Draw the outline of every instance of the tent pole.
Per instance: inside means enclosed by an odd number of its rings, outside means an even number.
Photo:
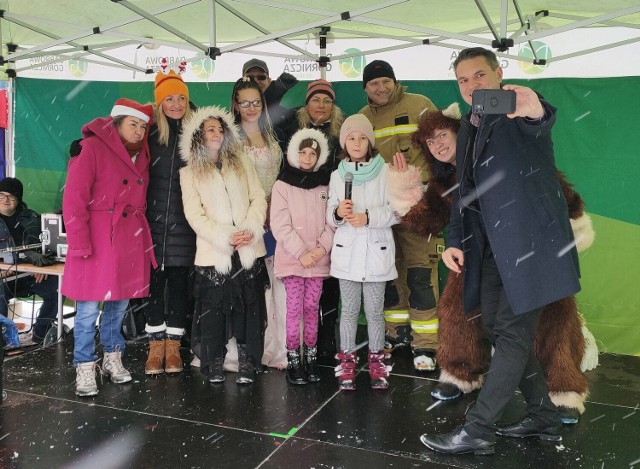
[[[216,47],[216,36],[215,32],[216,18],[216,12],[215,8],[216,0],[209,0],[209,45],[212,47]]]
[[[327,36],[329,31],[330,31],[330,27],[320,27],[319,37],[320,55],[318,60],[320,73],[320,78],[324,80],[326,79],[327,63],[329,62],[329,58],[326,53]]]
[[[7,91],[7,127],[5,131],[5,165],[4,172],[6,177],[15,177],[15,158],[14,151],[15,147],[14,134],[14,107],[15,103],[14,98],[14,89],[15,73],[9,75]]]

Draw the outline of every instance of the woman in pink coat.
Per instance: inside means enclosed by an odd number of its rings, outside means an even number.
[[[131,374],[122,366],[121,357],[124,347],[121,325],[129,299],[148,296],[150,265],[156,266],[149,227],[145,218],[146,198],[150,160],[147,143],[147,126],[151,124],[153,112],[151,105],[142,105],[129,99],[120,99],[115,104],[109,117],[95,119],[83,127],[82,152],[70,160],[63,200],[63,211],[69,248],[64,274],[62,291],[64,295],[77,301],[77,312],[74,329],[74,356],[73,363],[76,368],[76,395],[81,396],[92,396],[98,393],[95,375],[97,357],[95,349],[95,327],[99,312],[99,303],[104,302],[100,330],[100,339],[104,352],[102,371],[115,383],[131,382]]]

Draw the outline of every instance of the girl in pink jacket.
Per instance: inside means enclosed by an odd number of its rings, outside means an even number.
[[[289,165],[285,166],[272,189],[270,218],[272,231],[276,241],[274,275],[282,279],[286,289],[286,326],[287,334],[286,341],[288,364],[286,376],[290,384],[303,384],[320,381],[316,364],[319,304],[323,279],[329,276],[330,251],[333,239],[333,229],[326,221],[326,208],[328,197],[328,173],[317,171],[328,159],[328,143],[323,133],[314,129],[302,129],[295,133],[289,143],[287,157]],[[300,322],[304,317],[304,367],[300,353]]]

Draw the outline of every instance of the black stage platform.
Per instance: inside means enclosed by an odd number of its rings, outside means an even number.
[[[296,387],[286,384],[283,371],[269,369],[251,386],[237,386],[234,373],[228,373],[225,384],[211,386],[195,368],[176,376],[147,377],[143,374],[147,344],[128,342],[124,362],[135,377],[131,384],[117,385],[105,379],[96,398],[77,398],[74,393],[75,372],[72,366],[72,339],[6,359],[4,384],[9,397],[0,407],[0,468],[215,468],[445,468],[619,468],[640,467],[640,357],[601,354],[599,367],[590,373],[591,393],[585,414],[577,425],[565,428],[563,444],[499,438],[494,456],[451,456],[432,453],[417,439],[422,432],[448,432],[460,424],[476,393],[434,407],[430,393],[438,373],[414,373],[408,350],[398,350],[390,361],[395,363],[388,391],[372,391],[368,384],[368,372],[359,372],[356,392],[339,392],[331,367],[322,368],[322,382]],[[515,395],[502,420],[515,421],[525,411],[521,397]],[[188,352],[183,349],[183,356],[188,362]]]

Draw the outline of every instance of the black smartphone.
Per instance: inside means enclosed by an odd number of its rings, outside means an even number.
[[[515,112],[516,102],[516,93],[512,90],[504,90],[500,89],[496,90],[490,89],[480,89],[474,91],[472,95],[472,112],[475,114],[510,114]]]

